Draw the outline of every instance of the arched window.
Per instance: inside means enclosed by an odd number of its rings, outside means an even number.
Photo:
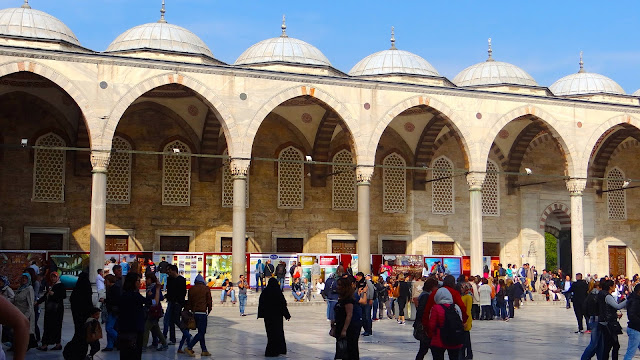
[[[132,147],[128,141],[121,137],[115,136],[112,142],[112,147],[113,151],[110,158],[107,175],[107,203],[114,204],[130,204],[131,182],[131,176],[132,154],[129,152],[118,152],[118,150],[131,151]]]
[[[383,163],[383,211],[387,213],[402,213],[406,212],[406,169],[404,169],[406,162],[398,153],[393,153],[384,158]],[[404,167],[402,168],[391,168],[392,167]]]
[[[278,208],[287,209],[304,209],[304,164],[303,166],[304,154],[293,146],[289,146],[281,151],[278,156]]]
[[[335,210],[356,210],[356,174],[353,166],[345,165],[332,165],[332,208]],[[347,150],[342,150],[335,154],[332,161],[335,163],[349,164],[353,162],[353,158],[351,152]]]
[[[230,158],[225,158],[227,159],[223,159],[222,176],[222,207],[230,208],[233,207],[233,177],[230,168]],[[245,188],[246,194],[245,198],[246,200],[246,208],[250,207],[249,206],[249,174],[247,171],[246,182],[245,181],[246,186]],[[228,153],[226,149],[222,155],[227,155]]]
[[[499,169],[496,163],[491,160],[487,160],[487,171],[484,183],[482,189],[482,211],[484,216],[500,216],[500,210],[499,173],[498,175]]]
[[[170,154],[163,155],[163,181],[162,204],[174,206],[190,206],[190,201],[191,160],[191,157],[183,154],[191,154],[190,148],[184,143],[178,140],[173,140],[164,147],[163,151]]]
[[[443,156],[435,160],[432,166],[432,189],[432,213],[437,214],[454,214],[454,200],[453,171],[453,163],[447,158]]]
[[[39,202],[64,202],[65,173],[66,155],[64,150],[44,148],[46,149],[35,149],[34,154],[33,189],[33,193],[32,200]],[[66,143],[61,137],[53,133],[48,133],[38,138],[35,142],[35,147],[65,147]]]
[[[610,191],[614,189],[622,189],[624,184],[624,174],[619,168],[612,168],[607,175],[607,194],[607,198],[608,218],[614,220],[627,220],[626,205],[626,190]]]

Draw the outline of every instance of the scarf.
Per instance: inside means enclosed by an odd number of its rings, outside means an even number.
[[[25,272],[21,275],[27,277],[28,280],[26,284],[22,284],[19,288],[18,290],[23,290],[30,286],[31,286],[31,278],[30,274]]]

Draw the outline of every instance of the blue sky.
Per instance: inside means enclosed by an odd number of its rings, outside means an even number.
[[[319,48],[339,70],[347,72],[362,58],[372,53],[389,48],[390,28],[395,25],[397,48],[419,54],[428,61],[443,75],[451,79],[464,68],[486,59],[487,38],[493,38],[493,55],[496,60],[509,62],[519,66],[532,75],[540,85],[549,86],[556,80],[578,70],[579,52],[584,51],[585,70],[597,72],[616,80],[629,94],[640,88],[640,43],[637,35],[640,22],[640,1],[419,1],[264,1],[167,0],[167,22],[187,28],[202,38],[219,60],[231,64],[249,46],[267,38],[279,36],[282,15],[286,13],[289,36],[301,39]],[[99,51],[105,50],[111,41],[128,28],[159,19],[161,0],[30,0],[31,7],[49,13],[67,24],[85,47]],[[0,0],[0,7],[19,7],[23,0]]]

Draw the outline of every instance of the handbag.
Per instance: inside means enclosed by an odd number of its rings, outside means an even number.
[[[331,327],[329,333],[330,336],[336,338],[337,338],[337,324],[333,323],[332,322]]]
[[[424,340],[426,336],[422,323],[417,322],[414,326],[413,332],[413,336],[416,340],[421,341],[423,341]]]
[[[613,321],[609,321],[607,325],[611,335],[618,335],[623,334],[623,331],[621,326],[617,320]]]
[[[334,359],[349,359],[348,352],[348,347],[346,338],[341,338],[337,340],[336,345],[336,353]]]
[[[152,319],[158,319],[162,317],[163,317],[164,313],[163,309],[160,303],[155,305],[153,305],[149,308],[148,317]]]
[[[184,324],[185,328],[191,330],[195,330],[197,327],[194,315],[189,311],[185,309],[182,313],[182,323]]]

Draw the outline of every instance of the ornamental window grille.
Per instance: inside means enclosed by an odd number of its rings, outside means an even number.
[[[132,154],[129,152],[132,148],[131,144],[122,137],[116,136],[112,142],[112,151],[108,167],[107,178],[107,192],[106,199],[108,204],[130,204]]]
[[[163,155],[163,179],[162,204],[173,206],[190,206],[191,161],[190,148],[184,143],[178,140],[175,140],[166,145],[163,151],[168,154]]]
[[[356,176],[353,165],[332,165],[332,208],[335,210],[356,210]],[[332,161],[335,163],[344,164],[350,164],[354,161],[351,152],[347,150],[342,150],[335,154]]]
[[[383,163],[384,168],[383,169],[383,211],[386,213],[402,213],[406,212],[406,169],[404,169],[406,162],[398,153],[393,153],[384,158]],[[402,167],[400,168],[392,168],[394,167]],[[389,168],[385,166],[390,166]]]
[[[607,198],[608,218],[614,220],[627,220],[626,205],[626,190],[611,191],[615,189],[623,189],[624,185],[624,174],[619,168],[614,168],[609,171],[607,178]]]
[[[487,170],[484,182],[482,188],[482,211],[484,216],[500,216],[500,209],[499,205],[500,203],[499,180],[499,169],[496,163],[491,160],[487,160]]]
[[[432,213],[437,214],[454,214],[454,200],[453,171],[453,164],[450,160],[443,156],[435,160],[432,167],[433,168],[432,173]]]
[[[278,208],[287,209],[304,209],[304,157],[303,153],[294,147],[290,146],[282,150],[278,156]]]
[[[230,158],[223,159],[222,176],[222,207],[231,208],[233,207],[233,176],[231,172],[230,162],[231,162]],[[249,172],[247,172],[245,184],[245,198],[246,208],[250,207],[249,206]],[[226,149],[223,154],[224,155],[228,154]]]
[[[41,149],[37,148],[34,151],[33,191],[32,200],[39,202],[64,202],[65,173],[66,155],[65,150],[57,149],[53,149],[67,146],[65,142],[60,136],[53,133],[48,133],[38,138],[35,143],[36,147],[46,147]]]

